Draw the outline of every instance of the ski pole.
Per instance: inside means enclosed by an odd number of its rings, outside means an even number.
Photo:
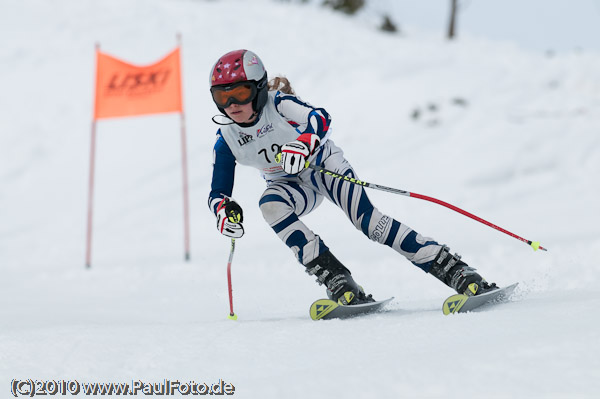
[[[229,294],[230,312],[228,318],[232,320],[237,320],[237,315],[234,313],[233,306],[232,285],[231,280],[231,266],[235,248],[235,239],[231,238],[231,246],[229,258],[227,267],[228,289]]]
[[[432,197],[388,187],[359,180],[348,176],[342,175],[313,164],[306,160],[306,167],[335,178],[343,180],[361,186],[402,195],[432,202],[441,205],[473,219],[521,241],[526,243],[532,247],[535,251],[539,249],[547,252],[547,249],[541,246],[539,241],[530,241],[506,230],[477,216],[461,209],[453,205]]]

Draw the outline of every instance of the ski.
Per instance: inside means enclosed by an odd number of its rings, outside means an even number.
[[[518,282],[509,286],[501,288],[478,295],[472,296],[461,294],[452,295],[444,301],[442,308],[444,315],[459,313],[464,313],[475,309],[487,304],[497,303],[506,301],[511,295],[518,284]]]
[[[310,317],[314,320],[343,319],[355,317],[382,311],[385,305],[389,303],[394,298],[392,297],[381,301],[371,302],[354,305],[341,305],[329,299],[320,299],[314,302],[313,303],[310,308]]]

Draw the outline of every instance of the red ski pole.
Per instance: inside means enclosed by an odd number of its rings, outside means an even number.
[[[318,172],[326,174],[334,178],[337,178],[354,184],[379,190],[416,198],[432,202],[446,207],[466,216],[508,235],[530,245],[535,250],[541,249],[539,250],[547,251],[547,249],[541,246],[539,241],[530,241],[506,230],[477,216],[461,209],[455,206],[435,198],[415,193],[366,182],[347,176],[341,175],[316,165],[311,164],[307,161],[305,166]]]
[[[232,284],[231,279],[231,266],[235,248],[235,239],[231,238],[231,246],[229,258],[227,268],[228,290],[229,294],[230,312],[228,318],[232,320],[237,320],[237,316],[234,312],[233,307]]]

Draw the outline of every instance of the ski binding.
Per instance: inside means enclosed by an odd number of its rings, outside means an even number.
[[[442,308],[444,315],[459,313],[464,313],[475,309],[487,304],[499,303],[507,301],[518,284],[518,282],[509,286],[496,289],[479,295],[471,296],[460,294],[452,295],[444,301]]]

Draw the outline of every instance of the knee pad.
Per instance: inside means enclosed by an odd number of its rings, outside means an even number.
[[[294,210],[291,205],[283,200],[281,197],[276,197],[280,200],[274,199],[265,199],[266,196],[263,196],[260,201],[259,206],[262,213],[263,217],[270,226],[285,218],[295,211]]]

